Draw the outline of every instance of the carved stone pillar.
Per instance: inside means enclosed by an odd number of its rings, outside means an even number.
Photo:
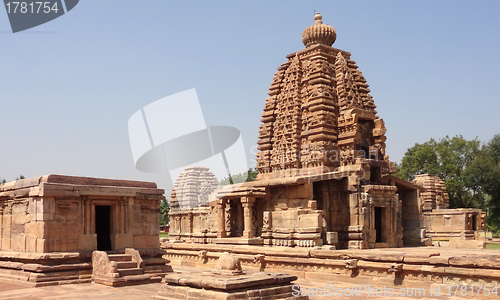
[[[122,197],[122,198],[120,201],[120,214],[119,218],[120,222],[120,233],[122,234],[126,233],[126,208],[125,210],[126,202],[126,197]]]
[[[228,201],[225,207],[225,213],[224,218],[226,235],[229,236],[231,236],[232,227],[231,216],[231,206],[229,200]]]
[[[255,230],[253,225],[252,216],[252,208],[254,201],[255,203],[255,198],[251,197],[242,197],[241,200],[242,206],[244,210],[244,226],[243,237],[246,238],[250,238],[254,237],[255,233]]]
[[[85,209],[85,234],[90,234],[91,232],[91,220],[92,222],[91,213],[91,209],[90,200],[87,198],[86,197],[84,201]]]
[[[220,238],[225,238],[226,236],[225,223],[225,208],[226,200],[224,199],[219,199],[217,200],[218,218],[218,228],[217,237]]]

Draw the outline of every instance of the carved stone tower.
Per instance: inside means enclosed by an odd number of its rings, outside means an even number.
[[[302,34],[302,40],[306,49],[287,55],[288,61],[280,66],[274,76],[262,116],[258,145],[257,166],[260,173],[259,179],[267,179],[303,175],[320,174],[347,169],[350,165],[366,163],[366,159],[383,162],[375,177],[389,174],[388,158],[385,154],[385,128],[383,120],[376,115],[375,106],[366,81],[355,62],[350,59],[351,53],[331,47],[336,39],[336,30],[331,26],[323,24],[321,14],[317,13],[315,17],[315,24],[306,28]]]

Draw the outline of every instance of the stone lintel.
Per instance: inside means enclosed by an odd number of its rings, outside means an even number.
[[[363,185],[363,190],[365,193],[372,194],[395,194],[397,191],[397,187],[395,186],[374,185],[373,185],[365,185],[364,187]]]
[[[48,183],[41,183],[38,190],[38,196],[70,196],[77,197],[85,195],[94,196],[100,195],[103,196],[124,196],[135,197],[138,193],[145,194],[161,195],[164,193],[164,189],[142,188],[131,187],[111,186],[99,186],[77,185],[70,184]],[[36,189],[32,189],[29,195],[35,196]]]

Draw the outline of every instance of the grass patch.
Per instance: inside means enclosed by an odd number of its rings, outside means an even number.
[[[499,250],[500,250],[500,244],[498,243],[488,243],[487,242],[486,249]]]
[[[449,242],[449,239],[434,239],[431,241],[436,241]]]
[[[168,232],[160,232],[159,237],[162,238],[168,238]]]

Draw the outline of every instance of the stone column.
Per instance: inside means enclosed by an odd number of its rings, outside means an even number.
[[[133,229],[134,211],[135,197],[128,197],[128,202],[126,206],[126,217],[125,221],[126,225],[126,233],[132,233],[133,235]]]
[[[255,230],[253,225],[252,216],[252,208],[254,201],[255,203],[255,198],[251,197],[242,197],[241,200],[242,206],[244,210],[244,226],[243,237],[246,238],[250,238],[254,237],[255,233]]]
[[[10,227],[11,229],[12,211],[12,206],[8,204],[8,205],[4,207],[3,215],[2,220],[2,250],[11,250],[11,234]]]
[[[226,200],[224,199],[219,199],[217,200],[218,218],[218,228],[217,237],[220,238],[225,238],[226,236],[225,223],[225,208]]]
[[[126,197],[122,197],[122,198],[120,201],[120,233],[123,234],[126,232],[126,220],[125,222],[126,216],[125,208],[126,204]]]
[[[85,218],[85,234],[90,234],[91,232],[91,225],[90,227],[91,219],[91,213],[90,200],[86,197],[84,200]]]

